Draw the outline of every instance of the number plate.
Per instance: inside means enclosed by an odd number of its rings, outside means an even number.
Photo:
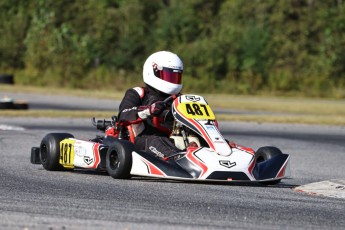
[[[59,163],[64,166],[62,167],[69,168],[74,168],[74,146],[75,140],[71,139],[66,139],[60,142],[60,154]]]
[[[209,120],[215,120],[215,118],[214,114],[209,105],[205,104],[197,103],[192,103],[188,102],[186,103],[180,103],[178,106],[178,110],[182,112],[183,115],[190,119]]]

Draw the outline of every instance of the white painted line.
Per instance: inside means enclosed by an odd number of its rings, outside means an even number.
[[[345,178],[344,180],[340,179],[335,179],[333,180],[317,182],[305,185],[304,185],[294,188],[295,191],[300,192],[304,192],[311,195],[318,195],[322,196],[338,198],[345,199]]]
[[[24,127],[16,126],[12,126],[4,124],[0,124],[0,130],[7,130],[18,131],[22,131],[26,129]]]

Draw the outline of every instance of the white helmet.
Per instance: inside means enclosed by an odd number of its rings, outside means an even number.
[[[183,63],[181,59],[175,54],[167,51],[160,51],[155,53],[154,53],[148,57],[143,67],[143,79],[146,84],[166,94],[177,94],[181,91],[182,87],[182,81]]]

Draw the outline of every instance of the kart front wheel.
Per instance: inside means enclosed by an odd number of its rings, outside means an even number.
[[[106,156],[106,169],[109,175],[114,178],[117,179],[126,179],[130,178],[130,173],[132,165],[132,153],[134,149],[134,147],[132,143],[128,141],[122,140],[114,140],[109,146]]]
[[[74,136],[68,133],[48,133],[42,140],[40,147],[40,157],[41,163],[46,170],[51,171],[60,171],[64,169],[62,165],[59,163],[60,151],[60,142],[65,139],[68,138],[73,138]]]
[[[255,154],[256,164],[262,162],[266,161],[276,156],[283,154],[279,148],[272,146],[266,146],[258,149]],[[261,184],[268,185],[273,185],[277,184],[282,180],[280,179],[277,180],[264,182],[260,182]]]

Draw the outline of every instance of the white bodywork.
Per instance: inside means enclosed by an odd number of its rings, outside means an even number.
[[[233,171],[234,172],[243,172],[247,175],[250,180],[256,180],[248,169],[249,169],[254,160],[254,156],[251,154],[241,150],[236,150],[232,152],[231,156],[223,156],[218,154],[213,150],[209,148],[201,148],[194,152],[188,152],[185,156],[188,160],[194,163],[198,167],[203,171],[198,179],[203,180],[207,178],[211,173],[224,171],[225,172]],[[136,152],[132,152],[133,161],[132,166],[131,175],[146,176],[168,177],[157,167],[146,159],[141,156]],[[159,170],[155,174],[155,170]],[[149,167],[153,167],[152,169]]]

